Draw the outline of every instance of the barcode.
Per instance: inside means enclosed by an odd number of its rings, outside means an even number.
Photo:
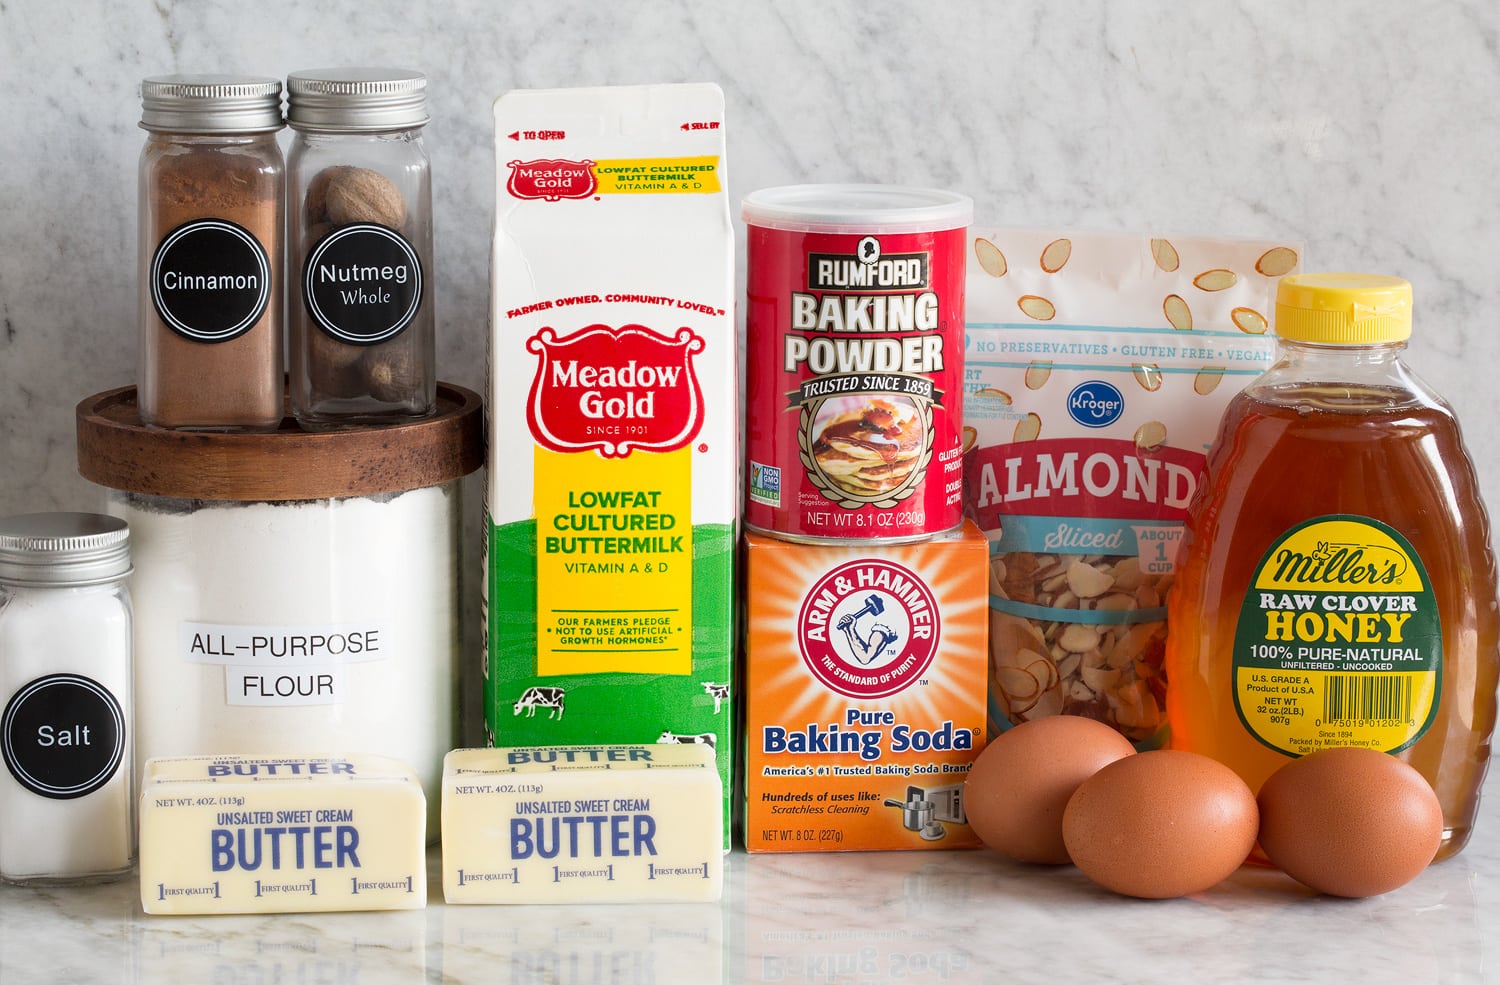
[[[1349,674],[1332,676],[1326,680],[1323,717],[1326,722],[1411,721],[1414,684],[1414,675],[1400,674],[1384,674],[1377,676]]]

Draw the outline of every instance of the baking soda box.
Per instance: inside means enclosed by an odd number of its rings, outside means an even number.
[[[725,791],[731,790],[734,572],[737,519],[736,347],[732,316],[733,234],[726,192],[722,92],[711,84],[510,92],[495,102],[497,182],[489,358],[485,706],[488,742],[503,746],[621,743],[699,743],[714,747]]]
[[[987,541],[970,522],[958,531],[913,545],[791,543],[749,533],[745,537],[747,574],[745,842],[751,852],[890,850],[972,847],[979,843],[967,822],[962,786],[986,736]]]

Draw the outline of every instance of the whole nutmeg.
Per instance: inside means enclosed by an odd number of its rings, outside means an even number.
[[[343,368],[353,365],[360,360],[365,351],[363,347],[346,343],[320,330],[313,328],[307,332],[308,345],[307,354],[310,363],[316,365]]]
[[[400,338],[365,351],[363,364],[370,395],[381,401],[400,403],[412,401],[417,395],[424,376],[409,338]]]
[[[352,170],[350,165],[338,165],[325,168],[313,177],[309,183],[304,197],[303,212],[305,225],[326,224],[329,220],[327,205],[327,191],[332,180],[342,173]]]
[[[315,392],[321,396],[344,398],[360,396],[366,391],[360,361],[364,348],[345,343],[314,327],[307,332],[306,371]]]
[[[303,249],[309,251],[323,240],[335,228],[332,223],[325,220],[305,226],[303,233]]]
[[[346,225],[356,223],[374,223],[395,229],[402,225],[406,215],[405,204],[399,189],[390,179],[376,171],[359,167],[348,167],[330,176],[325,193],[326,208],[329,220],[336,225]]]

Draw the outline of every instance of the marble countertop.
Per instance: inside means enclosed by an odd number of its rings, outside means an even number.
[[[59,889],[0,888],[0,980],[8,984],[55,982],[365,985],[434,982],[556,985],[775,982],[815,985],[886,982],[1036,984],[1050,981],[1215,983],[1360,981],[1361,985],[1500,982],[1500,781],[1491,779],[1473,839],[1464,851],[1397,891],[1361,902],[1318,896],[1273,870],[1246,867],[1209,892],[1173,901],[1125,900],[1096,887],[1073,869],[1019,866],[986,851],[955,851],[729,856],[724,899],[720,904],[546,907],[447,906],[442,903],[436,849],[430,855],[430,904],[425,910],[317,915],[146,917],[140,907],[135,879],[98,887]]]

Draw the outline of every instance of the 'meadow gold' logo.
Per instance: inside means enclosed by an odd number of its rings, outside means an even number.
[[[538,199],[555,202],[561,199],[583,199],[593,195],[597,188],[597,178],[594,171],[595,161],[572,161],[561,159],[543,159],[531,161],[508,161],[507,166],[511,170],[506,189],[512,197],[523,199]]]
[[[627,457],[634,449],[664,453],[682,448],[698,436],[704,416],[703,394],[692,360],[706,348],[704,340],[685,326],[669,337],[640,325],[630,324],[616,328],[597,323],[562,338],[548,326],[527,341],[526,349],[539,358],[527,403],[527,420],[535,441],[552,451],[566,452],[595,451],[607,458]]]

